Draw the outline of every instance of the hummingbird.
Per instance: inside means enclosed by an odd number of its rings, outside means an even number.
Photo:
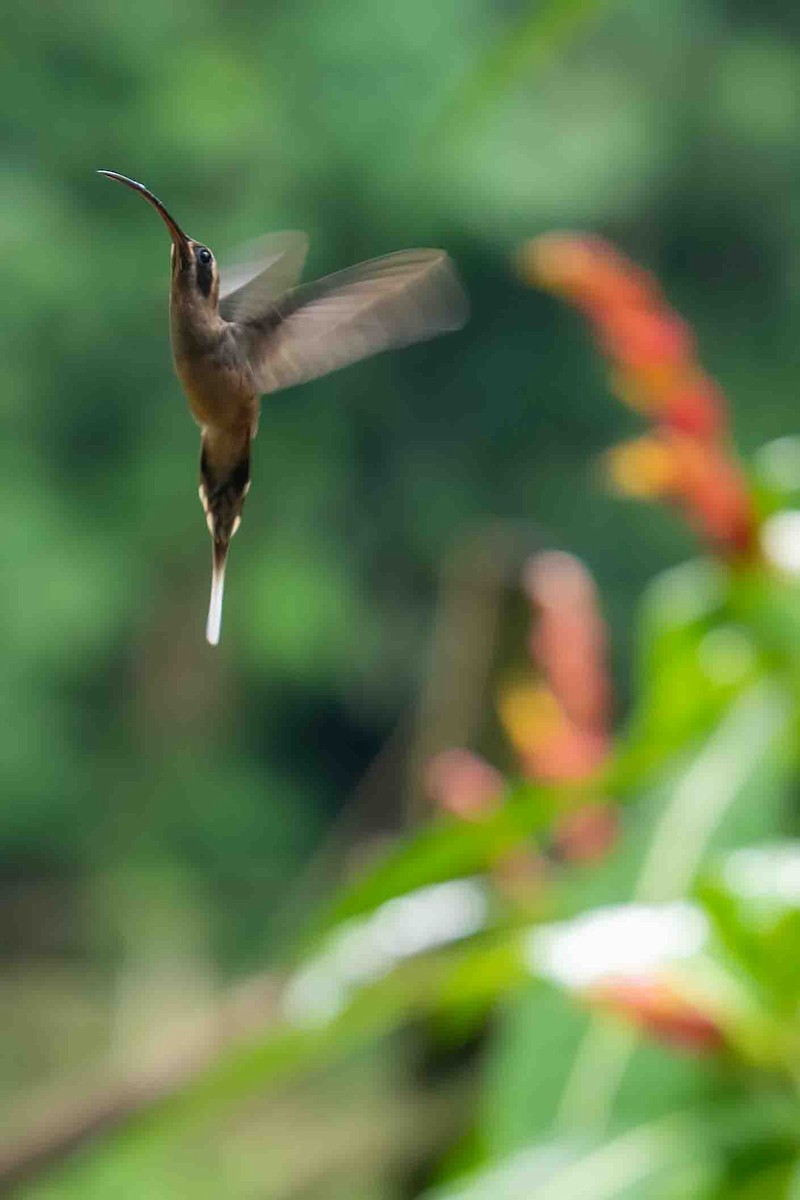
[[[175,369],[201,433],[200,496],[212,542],[212,582],[205,637],[212,646],[219,642],[226,567],[231,540],[239,527],[243,507],[250,485],[251,442],[257,433],[261,395],[305,382],[384,350],[417,342],[461,327],[467,319],[467,301],[451,259],[442,249],[410,249],[375,258],[309,283],[299,284],[308,248],[307,234],[293,231],[269,234],[246,248],[227,269],[220,269],[210,247],[187,236],[158,198],[142,184],[115,171],[98,172],[138,192],[161,216],[171,237],[170,336]]]

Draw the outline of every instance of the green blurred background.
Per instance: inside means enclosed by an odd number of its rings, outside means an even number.
[[[0,927],[4,944],[2,1085],[6,1099],[103,1054],[121,1037],[118,983],[126,964],[165,961],[193,995],[197,977],[236,978],[270,961],[316,886],[309,868],[337,822],[390,828],[402,821],[408,796],[415,705],[427,679],[442,567],[456,544],[493,520],[515,522],[523,542],[564,547],[585,558],[598,580],[614,636],[615,671],[624,709],[633,599],[652,571],[689,553],[691,539],[668,512],[645,510],[607,495],[598,478],[596,454],[637,425],[606,393],[602,372],[575,320],[514,277],[513,254],[521,239],[555,227],[601,231],[658,272],[671,299],[698,330],[703,360],[727,389],[742,450],[795,429],[800,311],[800,12],[783,0],[748,5],[739,0],[519,3],[514,0],[222,4],[199,0],[28,5],[11,0],[0,50],[3,140],[0,234],[3,243],[2,468],[6,626],[0,730]],[[408,245],[443,245],[457,260],[472,298],[472,321],[462,333],[369,361],[265,403],[245,521],[233,550],[221,648],[203,642],[210,550],[196,489],[198,437],[171,369],[167,333],[168,238],[150,210],[93,174],[101,166],[143,179],[191,233],[219,253],[271,229],[308,229],[311,276]],[[353,792],[389,738],[394,751],[358,815],[350,819]]]

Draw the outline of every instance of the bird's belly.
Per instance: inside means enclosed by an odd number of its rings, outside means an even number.
[[[258,398],[239,372],[235,370],[204,367],[176,360],[177,371],[187,397],[192,414],[200,426],[232,430],[255,426],[258,414]]]

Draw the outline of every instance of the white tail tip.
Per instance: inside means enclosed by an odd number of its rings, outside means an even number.
[[[227,547],[220,554],[220,549],[215,544],[210,601],[206,629],[206,637],[209,644],[213,646],[218,645],[220,638],[222,610],[226,567]]]

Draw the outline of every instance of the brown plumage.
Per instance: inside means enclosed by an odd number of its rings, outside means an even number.
[[[257,431],[261,395],[310,380],[383,350],[412,343],[461,327],[467,317],[467,301],[449,257],[440,249],[407,250],[365,262],[311,283],[298,285],[308,246],[306,234],[291,232],[268,235],[253,245],[242,261],[221,272],[210,249],[186,236],[159,200],[140,183],[112,171],[99,172],[137,191],[159,212],[171,235],[170,331],[175,368],[201,432],[200,494],[213,544],[212,588],[206,634],[211,645],[219,640],[225,569],[230,541],[237,530],[250,481],[250,444]]]

